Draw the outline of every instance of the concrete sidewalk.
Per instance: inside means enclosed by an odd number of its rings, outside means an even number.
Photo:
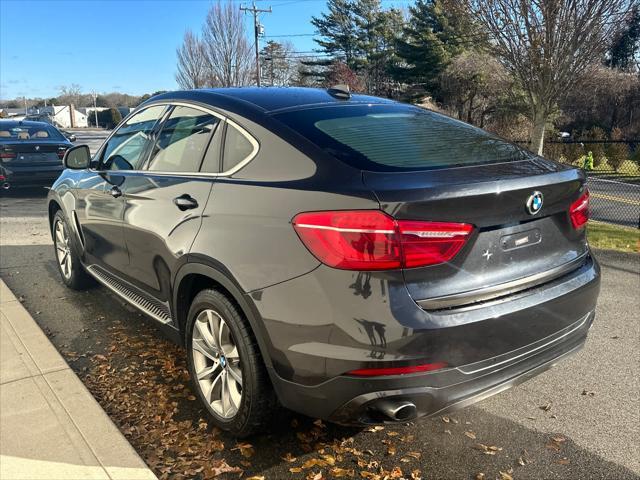
[[[0,279],[0,476],[1,480],[18,479],[46,479],[53,480],[96,479],[131,480],[156,478],[52,345],[33,319]]]

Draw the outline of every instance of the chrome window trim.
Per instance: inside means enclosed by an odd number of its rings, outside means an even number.
[[[128,172],[146,173],[154,175],[170,176],[204,177],[208,178],[229,177],[243,168],[248,164],[256,157],[260,147],[259,143],[249,132],[236,122],[221,114],[209,107],[197,103],[193,103],[177,101],[164,101],[150,104],[139,110],[135,110],[128,115],[111,133],[105,140],[96,155],[102,154],[103,149],[109,140],[124,123],[135,114],[153,106],[164,105],[169,107],[174,106],[181,106],[198,109],[215,116],[221,120],[220,126],[223,126],[225,122],[231,125],[239,131],[251,144],[253,148],[250,154],[232,168],[226,171],[218,173],[200,172],[185,172],[155,171],[146,169],[130,170],[101,170],[89,169],[95,172],[123,173]],[[148,167],[146,161],[144,167]]]

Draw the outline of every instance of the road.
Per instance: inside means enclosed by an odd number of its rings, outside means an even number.
[[[588,185],[591,195],[591,218],[604,222],[632,227],[640,228],[640,184],[635,184],[606,179],[602,179],[591,176],[588,179]]]
[[[297,415],[281,411],[269,433],[246,440],[251,447],[211,428],[189,389],[183,352],[163,338],[152,322],[101,286],[80,293],[66,289],[59,280],[47,226],[44,192],[11,193],[0,199],[0,275],[24,304],[99,402],[158,476],[208,478],[230,466],[243,469],[246,477],[263,474],[267,479],[306,478],[309,473],[323,471],[326,478],[363,471],[376,472],[400,468],[407,479],[416,468],[424,479],[472,479],[483,472],[487,479],[501,478],[502,471],[517,479],[640,479],[640,256],[598,251],[603,270],[603,285],[596,320],[585,349],[548,372],[520,386],[443,419],[423,419],[408,425],[389,426],[376,432],[319,424]],[[491,456],[478,449],[478,444],[500,448]],[[235,472],[218,478],[239,478]]]

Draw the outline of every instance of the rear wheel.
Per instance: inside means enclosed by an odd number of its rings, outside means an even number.
[[[268,423],[271,411],[275,404],[273,391],[256,342],[244,318],[238,309],[227,297],[217,290],[207,289],[198,293],[193,301],[189,312],[186,333],[186,341],[189,371],[195,391],[217,426],[238,436],[246,436],[258,431]]]
[[[64,283],[69,287],[76,290],[84,290],[92,286],[94,283],[93,279],[85,272],[70,236],[71,231],[64,215],[60,209],[55,214],[53,221],[53,240],[58,269]]]

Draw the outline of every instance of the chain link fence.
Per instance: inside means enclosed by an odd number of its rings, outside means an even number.
[[[572,140],[549,140],[545,142],[544,156],[562,163],[587,169],[587,183],[590,191],[591,219],[617,225],[640,228],[640,140]],[[527,142],[516,142],[525,145]]]
[[[618,225],[640,228],[640,183],[632,183],[627,181],[615,180],[596,175],[589,175],[587,182],[590,193],[591,219],[595,220]]]

